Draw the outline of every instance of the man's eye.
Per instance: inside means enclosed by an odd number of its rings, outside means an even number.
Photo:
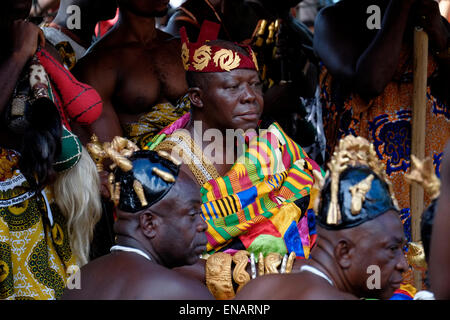
[[[226,86],[226,89],[237,89],[239,86],[239,84],[233,84]]]

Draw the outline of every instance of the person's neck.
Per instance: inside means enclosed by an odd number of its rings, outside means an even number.
[[[128,247],[140,250],[147,254],[150,257],[151,261],[156,262],[156,263],[161,265],[162,264],[159,258],[150,245],[146,245],[137,239],[134,238],[134,237],[122,235],[117,235],[116,242],[117,245],[121,246]]]
[[[95,27],[98,21],[92,21],[88,15],[83,13],[88,11],[88,8],[80,8],[81,15],[81,24],[82,24],[80,28],[72,28],[72,29],[67,26],[67,22],[70,17],[67,13],[67,6],[61,5],[55,18],[50,25],[55,25],[59,27],[61,31],[83,47],[88,48],[91,44],[93,36],[95,32]]]
[[[126,35],[128,40],[134,42],[138,42],[144,45],[151,43],[157,36],[157,31],[155,23],[155,17],[144,17],[136,15],[129,11],[120,8],[119,12],[119,18],[117,23],[118,29]]]
[[[311,266],[316,268],[321,271],[330,278],[334,286],[341,291],[345,292],[352,293],[351,287],[333,256],[333,250],[331,245],[327,240],[323,239],[319,239],[310,260],[308,264]]]
[[[215,152],[222,151],[221,157],[216,157],[224,161],[221,163],[213,163],[217,170],[219,174],[223,175],[225,173],[230,169],[237,157],[236,154],[237,151],[236,144],[233,140],[232,148],[227,142],[226,129],[220,129],[216,126],[212,125],[200,116],[193,114],[185,129],[188,130],[192,138],[201,147],[203,152],[207,146],[209,150],[214,150]],[[222,139],[218,139],[217,140],[215,136],[212,141],[207,141],[203,138],[207,136],[210,138],[209,135],[205,135],[206,130],[213,130],[217,132],[217,130],[220,132]],[[228,163],[227,158],[229,161],[232,157],[233,163]]]

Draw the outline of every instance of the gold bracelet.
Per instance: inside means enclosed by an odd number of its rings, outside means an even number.
[[[209,290],[217,300],[225,300],[232,299],[235,295],[231,276],[231,272],[232,256],[222,252],[217,252],[207,258],[206,264],[206,284]]]

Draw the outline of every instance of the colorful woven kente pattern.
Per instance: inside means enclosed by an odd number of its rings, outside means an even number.
[[[29,184],[18,169],[19,155],[13,151],[0,148],[0,299],[28,299],[46,300],[57,298],[61,296],[66,284],[67,276],[66,271],[69,266],[77,264],[70,248],[68,233],[65,219],[54,202],[50,190],[37,194],[30,190]]]
[[[313,170],[317,170],[320,174],[324,175],[322,169],[311,159],[306,154],[301,147],[286,135],[275,121],[266,130],[255,136],[249,141],[246,151],[236,162],[225,176],[211,180],[202,187],[201,191],[203,204],[202,209],[203,217],[208,225],[207,233],[208,240],[207,251],[216,251],[224,247],[237,237],[247,250],[256,254],[272,252],[283,254],[294,251],[298,257],[308,258],[310,249],[312,245],[308,224],[314,217],[312,210],[307,214],[314,201],[311,191],[314,184]]]

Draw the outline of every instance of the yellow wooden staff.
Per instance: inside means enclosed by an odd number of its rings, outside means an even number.
[[[413,88],[412,119],[411,127],[412,135],[412,142],[411,155],[415,155],[418,159],[423,160],[425,157],[425,143],[426,121],[426,103],[427,81],[428,44],[428,36],[422,28],[416,27],[414,34],[414,55],[413,78]],[[410,190],[411,229],[412,233],[412,240],[416,242],[420,241],[420,223],[421,215],[424,209],[424,193],[423,189],[420,185],[413,183]],[[421,288],[421,276],[419,271],[415,271],[414,276],[415,286],[419,291]]]

